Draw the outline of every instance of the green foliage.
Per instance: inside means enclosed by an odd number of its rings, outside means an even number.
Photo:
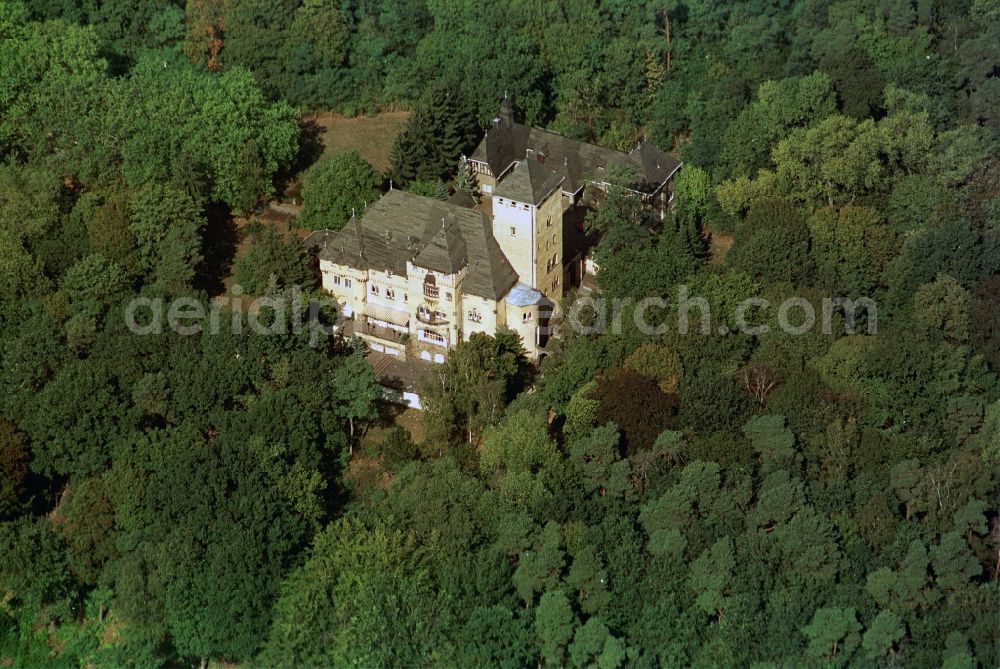
[[[464,440],[470,443],[488,426],[499,420],[503,409],[525,386],[528,373],[527,361],[519,336],[511,331],[497,331],[495,338],[477,332],[450,353],[445,363],[423,378],[420,390],[425,407],[426,425],[438,444]]]
[[[544,417],[528,411],[511,412],[500,424],[485,429],[480,449],[480,468],[485,475],[500,477],[498,486],[504,496],[514,501],[528,501],[536,499],[545,493],[544,481],[541,475],[558,464],[558,455],[554,444],[549,438]]]
[[[996,667],[996,466],[1000,459],[997,131],[997,13],[992,3],[741,3],[633,4],[226,2],[215,0],[89,3],[35,0],[0,4],[0,550],[0,663],[35,667],[148,667],[181,665],[519,667],[792,666]],[[396,185],[437,198],[470,187],[470,165],[459,163],[491,125],[505,92],[517,120],[627,151],[644,135],[683,158],[664,217],[615,186],[586,220],[599,266],[596,298],[676,297],[680,284],[707,301],[716,317],[710,332],[644,336],[623,313],[623,331],[583,335],[563,326],[535,371],[514,334],[476,335],[428,373],[419,449],[400,427],[353,455],[378,415],[375,370],[339,338],[310,348],[306,332],[255,336],[244,317],[222,310],[219,334],[137,336],[124,327],[121,307],[132,297],[188,296],[226,270],[229,214],[251,211],[294,176],[300,110],[414,110],[392,156]],[[845,317],[835,313],[830,333],[735,333],[735,306],[755,295],[776,305],[794,294],[819,306],[823,296],[873,297],[878,303],[877,333],[845,336]],[[307,174],[304,224],[335,228],[379,193],[381,177],[353,154],[320,163]],[[247,290],[278,296],[290,284],[315,285],[298,246],[266,230],[234,269]]]
[[[284,104],[268,104],[248,72],[234,67],[215,77],[176,59],[166,60],[157,52],[145,53],[123,77],[109,78],[106,63],[97,57],[99,46],[92,29],[54,22],[49,25],[55,39],[47,39],[39,24],[9,14],[3,17],[9,28],[2,32],[6,63],[27,62],[31,66],[3,76],[12,106],[3,115],[16,131],[0,131],[6,153],[23,154],[87,182],[112,183],[122,178],[133,186],[184,178],[196,171],[209,180],[211,198],[239,209],[250,209],[260,197],[272,194],[271,176],[290,162],[296,152],[297,126],[292,109]],[[69,93],[80,103],[71,110],[61,103]]]
[[[574,635],[575,617],[571,609],[565,593],[560,590],[548,591],[542,596],[535,613],[535,630],[539,640],[541,655],[546,664],[556,666],[561,666],[566,647]]]
[[[416,181],[444,180],[450,177],[460,156],[469,152],[476,134],[475,115],[466,97],[460,90],[439,86],[428,91],[417,104],[404,129],[397,139],[392,152],[393,178],[403,185]]]
[[[968,339],[968,326],[969,314],[968,310],[969,296],[967,291],[953,278],[947,275],[939,275],[934,282],[922,285],[914,295],[915,319],[932,332],[939,333],[951,342],[957,344],[964,344]]]
[[[304,228],[312,230],[326,229],[339,230],[355,214],[360,217],[368,203],[373,203],[380,195],[382,176],[354,150],[322,160],[311,167],[303,175],[302,193],[304,204],[299,221]]]
[[[874,290],[882,285],[883,276],[897,249],[895,235],[882,221],[876,211],[866,208],[849,206],[838,209],[826,208],[816,213],[809,222],[813,255],[817,266],[818,282],[839,294],[863,296],[873,294]]]
[[[805,127],[834,113],[836,109],[834,92],[829,77],[822,71],[805,77],[795,77],[778,81],[766,81],[758,88],[755,101],[745,108],[729,127],[723,141],[722,159],[730,173],[752,176],[757,170],[769,166],[770,150],[794,128]]]
[[[677,396],[663,392],[660,386],[652,378],[627,370],[615,370],[599,378],[592,397],[600,403],[596,418],[599,423],[612,422],[621,429],[623,449],[630,453],[649,449],[657,437],[664,429],[676,427],[678,406]]]
[[[816,611],[811,623],[801,630],[809,641],[805,654],[810,658],[825,659],[830,664],[847,667],[860,642],[860,632],[862,628],[856,617],[856,611],[852,608],[821,608]]]
[[[315,667],[356,665],[388,667],[400,662],[418,664],[428,662],[435,650],[433,627],[443,622],[435,613],[439,606],[433,585],[427,574],[429,553],[406,534],[385,526],[366,527],[356,521],[344,520],[332,524],[317,536],[304,565],[294,571],[284,583],[275,607],[275,621],[261,657],[267,663],[293,662],[297,666]]]
[[[297,243],[285,241],[273,228],[268,227],[263,230],[259,238],[235,264],[233,274],[236,284],[240,285],[246,293],[253,295],[263,295],[269,291],[277,288],[297,286],[306,290],[316,284],[316,278],[302,248]]]
[[[810,230],[797,207],[779,200],[764,200],[753,205],[744,221],[737,227],[733,247],[726,256],[726,264],[758,280],[773,283],[787,282],[793,285],[800,285],[813,280],[815,270],[814,261],[810,254],[811,246]]]

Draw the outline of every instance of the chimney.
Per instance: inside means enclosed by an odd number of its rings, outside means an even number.
[[[504,97],[501,102],[499,115],[498,119],[506,128],[513,124],[512,115],[512,103],[505,90]]]

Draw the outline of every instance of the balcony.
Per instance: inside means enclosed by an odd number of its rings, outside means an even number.
[[[446,348],[448,347],[448,341],[447,337],[439,333],[430,330],[418,329],[417,338],[419,342],[427,343]]]
[[[420,306],[417,311],[417,320],[423,324],[432,325],[444,325],[449,322],[446,314],[439,311],[434,311]]]
[[[425,283],[423,287],[423,292],[425,297],[432,299],[439,299],[439,295],[440,291],[437,286]]]

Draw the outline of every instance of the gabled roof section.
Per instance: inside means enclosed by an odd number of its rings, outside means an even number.
[[[536,158],[529,156],[518,164],[508,176],[499,182],[494,195],[537,206],[565,180],[563,176],[540,164]]]
[[[367,266],[363,246],[363,233],[357,216],[353,216],[340,231],[334,231],[326,230],[310,234],[303,243],[311,253],[316,248],[316,255],[322,260],[329,260],[341,265],[352,267],[358,269],[363,269]]]
[[[468,254],[468,269],[463,290],[473,295],[493,300],[501,300],[518,281],[518,275],[501,249],[493,236],[491,223],[484,216],[480,223],[468,226],[464,235],[467,242]]]
[[[441,220],[440,226],[436,232],[432,232],[422,248],[413,259],[413,263],[421,267],[445,274],[454,274],[466,265],[466,245],[453,216],[450,220],[446,217]]]
[[[472,209],[478,205],[477,200],[462,190],[456,190],[446,201],[449,203],[466,208]]]
[[[567,137],[555,132],[514,123],[507,114],[500,114],[469,158],[487,164],[494,177],[501,178],[515,162],[523,161],[529,155],[537,159],[540,164],[564,177],[562,191],[574,194],[589,182],[604,183],[612,171],[623,171],[633,176],[627,187],[643,194],[655,194],[682,164],[674,157],[643,140],[630,154]],[[501,182],[513,175],[507,175]]]
[[[499,177],[516,162],[524,158],[528,142],[528,135],[531,129],[526,126],[513,122],[509,112],[503,105],[501,109],[501,113],[487,130],[483,139],[473,152],[470,159],[486,163],[495,177]]]
[[[681,166],[680,162],[673,156],[667,153],[650,143],[642,141],[630,152],[629,156],[637,165],[640,169],[640,174],[645,176],[648,184],[658,186],[674,175]]]
[[[481,212],[450,203],[397,190],[392,190],[368,207],[361,218],[353,217],[341,231],[310,235],[306,241],[314,245],[322,244],[318,251],[320,259],[360,269],[389,270],[396,274],[407,275],[407,262],[444,274],[454,274],[465,268],[464,290],[474,295],[495,300],[500,300],[517,281],[516,273],[492,236],[492,227],[487,217]]]

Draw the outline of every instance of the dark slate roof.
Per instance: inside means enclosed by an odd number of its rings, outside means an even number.
[[[457,191],[447,199],[447,202],[466,208],[475,208],[478,204],[475,198],[474,198],[464,191],[460,190],[455,190]]]
[[[471,159],[487,163],[493,175],[498,178],[517,161],[525,157],[528,144],[529,127],[513,122],[508,113],[501,112],[501,116],[494,120],[493,126],[487,130],[483,139],[472,154]]]
[[[537,206],[564,181],[564,177],[543,165],[534,158],[530,156],[518,163],[514,170],[499,183],[495,192],[496,196],[531,204]]]
[[[575,193],[588,182],[605,182],[609,175],[609,168],[623,170],[635,176],[629,186],[634,191],[649,194],[657,192],[668,178],[682,165],[675,157],[646,142],[641,142],[628,154],[612,149],[591,144],[547,130],[529,127],[513,122],[508,114],[503,113],[494,122],[470,158],[487,164],[494,176],[501,177],[515,162],[522,161],[528,156],[534,156],[540,163],[564,177],[563,192]]]
[[[368,208],[361,218],[354,217],[340,231],[320,237],[315,232],[305,241],[318,240],[323,244],[318,253],[321,259],[361,269],[388,270],[405,276],[407,260],[423,268],[443,273],[454,273],[467,266],[464,290],[474,295],[495,300],[501,299],[517,281],[517,274],[493,238],[490,222],[483,213],[454,204],[397,190],[391,190]]]
[[[427,240],[413,259],[414,264],[424,268],[445,274],[454,274],[467,264],[466,243],[457,225],[448,222],[446,218],[442,218],[439,228],[436,232],[428,231]],[[430,224],[432,228],[435,224],[433,220]]]
[[[309,254],[315,255],[336,235],[336,231],[330,230],[321,230],[310,233],[302,242],[302,245]]]

